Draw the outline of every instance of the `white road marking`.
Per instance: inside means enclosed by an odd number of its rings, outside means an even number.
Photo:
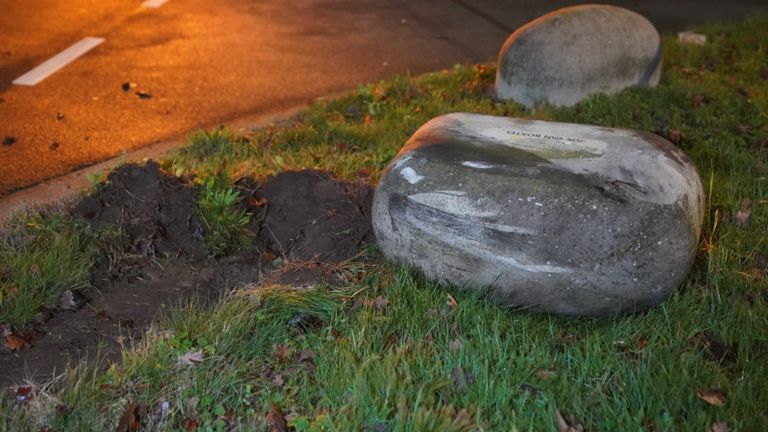
[[[13,81],[14,85],[34,86],[49,76],[103,42],[104,38],[86,37],[52,57],[38,66]]]
[[[158,8],[168,1],[169,0],[147,0],[143,2],[141,6],[143,7],[150,8]]]

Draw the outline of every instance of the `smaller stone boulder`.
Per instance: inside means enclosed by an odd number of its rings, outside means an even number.
[[[631,86],[654,86],[659,82],[662,59],[662,48],[661,39],[655,27],[644,17],[627,9],[606,5],[580,5],[557,10],[542,16],[517,29],[505,42],[498,57],[495,88],[497,98],[504,100],[511,99],[530,108],[536,104],[545,102],[560,106],[574,105],[589,95],[598,92],[612,93]]]
[[[387,258],[417,268],[431,280],[481,291],[503,304],[536,311],[573,315],[599,315],[638,311],[660,303],[684,281],[695,256],[704,212],[703,188],[695,168],[681,150],[659,136],[638,131],[458,113],[437,117],[420,128],[395,158],[375,190],[371,222],[379,245]]]

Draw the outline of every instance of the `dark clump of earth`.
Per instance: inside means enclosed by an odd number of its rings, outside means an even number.
[[[278,252],[298,260],[341,261],[351,258],[358,253],[363,242],[371,239],[370,213],[372,190],[367,184],[337,182],[326,172],[305,170],[294,172],[283,172],[252,189],[250,202],[265,203],[266,211],[259,230],[259,238],[269,250]]]
[[[85,198],[73,209],[73,213],[81,217],[93,226],[108,224],[122,228],[130,244],[127,252],[144,256],[167,255],[184,255],[200,258],[206,254],[202,240],[204,236],[204,225],[197,211],[195,195],[192,188],[180,179],[164,174],[157,163],[151,161],[142,166],[132,164],[126,165],[112,172],[107,178],[107,182],[92,195]]]
[[[88,304],[77,310],[47,309],[24,330],[34,336],[29,347],[0,356],[0,387],[25,380],[44,381],[80,362],[118,362],[121,350],[139,342],[144,331],[161,310],[195,299],[205,302],[218,299],[224,293],[243,285],[283,284],[296,286],[340,283],[345,279],[339,267],[348,260],[359,258],[365,245],[373,240],[370,217],[372,186],[365,181],[347,182],[336,180],[327,172],[307,170],[281,173],[260,182],[243,178],[234,185],[242,198],[240,205],[250,214],[250,247],[217,259],[210,257],[205,246],[206,225],[198,210],[195,190],[190,181],[166,174],[157,163],[150,161],[143,165],[127,164],[113,171],[95,192],[76,203],[70,212],[92,227],[118,227],[121,239],[92,267],[91,288],[83,291]]]

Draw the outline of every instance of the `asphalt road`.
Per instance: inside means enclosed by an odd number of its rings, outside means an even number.
[[[188,132],[250,116],[278,113],[307,103],[315,98],[406,71],[416,74],[461,63],[492,60],[504,40],[516,27],[544,13],[575,2],[558,1],[444,0],[170,0],[158,8],[142,8],[142,0],[0,0],[0,196],[143,146],[182,136]],[[721,1],[612,1],[646,15],[661,30],[675,30],[709,19],[739,19],[759,11],[768,12],[768,2],[763,0]],[[13,80],[79,40],[88,36],[105,38],[103,43],[33,87],[13,85]],[[124,92],[123,83],[136,83],[136,87]],[[139,90],[152,97],[139,98]]]

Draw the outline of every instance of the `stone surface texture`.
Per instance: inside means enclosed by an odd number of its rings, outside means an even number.
[[[433,119],[418,130],[392,162],[375,191],[372,214],[374,233],[384,254],[396,262],[416,267],[428,278],[442,283],[478,290],[505,305],[543,312],[572,315],[601,315],[638,311],[660,303],[685,279],[695,255],[704,211],[704,194],[697,171],[683,152],[662,138],[649,133],[592,126],[513,119],[456,112]]]
[[[654,26],[642,16],[629,10],[609,5],[580,5],[557,10],[542,16],[521,27],[509,36],[499,53],[495,88],[497,97],[502,100],[511,99],[528,107],[545,102],[560,106],[572,106],[590,94],[599,92],[612,93],[634,85],[654,86],[659,82],[662,59],[662,45],[660,36]]]

